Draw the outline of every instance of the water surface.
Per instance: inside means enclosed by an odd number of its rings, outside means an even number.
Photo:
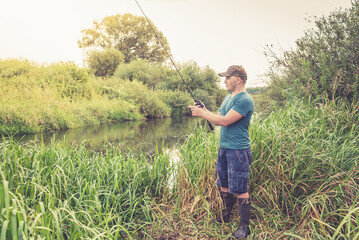
[[[51,132],[49,131],[33,134],[28,134],[15,137],[23,143],[30,141],[43,141],[45,145],[49,145],[53,141],[68,145],[75,144],[77,145],[82,144],[91,150],[99,151],[111,145],[115,146],[126,152],[131,150],[135,152],[141,151],[151,154],[155,152],[156,147],[156,143],[160,145],[164,144],[166,148],[171,148],[176,144],[181,142],[190,132],[197,125],[205,126],[205,121],[192,117],[181,117],[177,118],[151,119],[144,121],[130,121],[99,125],[80,128],[56,131]]]

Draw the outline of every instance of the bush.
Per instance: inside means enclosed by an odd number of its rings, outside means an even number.
[[[267,49],[266,54],[272,58],[271,65],[271,69],[268,74],[271,80],[268,93],[269,99],[274,99],[277,103],[285,100],[298,99],[303,97],[314,99],[329,99],[333,101],[341,98],[346,99],[351,102],[357,101],[359,90],[358,78],[359,72],[359,45],[358,41],[359,29],[359,1],[353,1],[351,8],[346,10],[338,10],[333,12],[327,17],[315,18],[315,28],[306,31],[305,36],[296,41],[296,49],[284,52],[282,57],[275,54],[271,48]]]
[[[139,112],[138,106],[119,98],[119,94],[116,89],[111,91],[118,94],[110,98],[107,94],[99,94],[101,91],[101,83],[100,79],[95,79],[89,75],[86,69],[79,68],[72,63],[58,63],[47,66],[38,66],[27,61],[13,60],[0,60],[0,73],[2,76],[0,82],[0,134],[26,133],[39,132],[45,130],[52,130],[72,128],[115,121],[139,119],[144,117]]]
[[[218,75],[211,69],[208,66],[204,68],[199,67],[198,64],[193,61],[191,61],[178,66],[179,70],[184,80],[187,84],[191,91],[198,89],[204,90],[208,92],[208,94],[213,95],[218,88],[218,84],[220,79]],[[163,80],[159,85],[158,88],[161,89],[178,90],[187,92],[188,90],[186,86],[183,82],[181,78],[174,68],[172,71],[168,72],[166,76]]]
[[[162,63],[151,63],[142,59],[138,59],[126,64],[120,64],[115,73],[113,78],[127,79],[131,81],[137,80],[148,86],[150,88],[158,90],[169,90],[173,92],[185,92],[189,94],[187,87],[182,80],[177,70]],[[182,65],[178,64],[179,71],[187,85],[192,92],[197,92],[199,95],[194,94],[194,96],[204,102],[211,109],[213,109],[221,103],[227,91],[218,89],[219,78],[215,72],[208,67],[204,68],[200,68],[193,60]],[[203,101],[202,98],[206,98]],[[168,104],[172,106],[174,104]],[[182,112],[183,109],[179,111]]]
[[[6,79],[10,79],[17,76],[24,75],[28,75],[34,68],[35,64],[30,62],[26,60],[11,59],[5,60],[0,59],[0,77],[2,80]]]
[[[41,74],[32,76],[35,80],[35,81],[40,83],[40,85],[43,89],[48,88],[55,88],[62,98],[69,98],[72,100],[79,98],[85,98],[90,99],[93,93],[90,86],[88,85],[91,77],[86,69],[80,68],[72,62],[62,62],[58,63],[55,63],[48,66],[41,66]]]
[[[114,77],[108,78],[96,77],[89,73],[87,68],[80,68],[72,62],[61,62],[40,66],[25,60],[0,60],[0,133],[26,133],[47,130],[65,129],[116,121],[157,117],[167,117],[171,115],[188,114],[188,105],[194,103],[187,90],[181,92],[177,87],[173,90],[161,89],[161,83],[165,83],[168,77],[178,78],[178,73],[164,64],[156,63],[149,63],[144,60],[138,60],[128,64],[121,64]],[[202,71],[197,65],[189,64],[184,76],[190,76],[193,81],[198,80],[200,88],[194,91],[196,97],[205,103],[208,108],[212,108],[217,100],[219,88],[210,88],[213,72],[208,68]],[[128,78],[130,80],[124,80],[118,77]],[[211,80],[204,82],[209,76]],[[184,83],[180,83],[182,88]]]
[[[215,96],[210,96],[208,92],[204,90],[200,89],[195,89],[197,90],[193,91],[194,96],[204,104],[205,104],[206,108],[212,111],[219,110],[214,108],[216,108]]]
[[[129,81],[137,80],[141,82],[151,88],[155,88],[156,85],[163,80],[164,77],[169,70],[169,68],[165,66],[161,63],[154,62],[150,62],[144,59],[137,59],[129,63],[124,63],[119,65],[114,75],[115,78],[126,79],[131,80]]]
[[[123,98],[129,102],[131,102],[139,107],[139,110],[142,115],[149,118],[154,117],[166,117],[170,116],[171,111],[170,107],[165,104],[154,90],[150,90],[147,86],[142,83],[138,81],[128,81],[123,81],[121,85],[119,90],[120,98]]]
[[[193,100],[191,96],[187,93],[179,91],[163,90],[159,90],[158,93],[161,100],[168,105],[171,109],[171,116],[176,116],[187,115],[191,114],[188,108],[189,105],[193,104]]]
[[[115,49],[108,49],[106,50],[100,51],[96,50],[89,53],[86,61],[91,73],[92,73],[96,76],[101,77],[112,77],[120,63],[124,62],[124,56],[119,50]]]

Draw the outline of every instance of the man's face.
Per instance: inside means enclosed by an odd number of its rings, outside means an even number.
[[[227,90],[233,92],[237,87],[240,81],[240,78],[235,76],[227,76],[224,81],[224,82],[226,86]]]

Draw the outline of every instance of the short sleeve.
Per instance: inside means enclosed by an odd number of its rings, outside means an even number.
[[[250,112],[252,108],[252,104],[250,100],[247,98],[241,98],[237,100],[233,106],[232,109],[239,113],[244,117]]]

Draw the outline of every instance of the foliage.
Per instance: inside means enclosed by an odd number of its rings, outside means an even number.
[[[278,56],[272,48],[268,47],[266,54],[272,59],[271,64],[271,69],[268,74],[271,80],[268,95],[270,100],[275,100],[275,104],[281,104],[286,100],[305,98],[318,99],[316,98],[334,100],[342,98],[347,99],[351,102],[357,101],[359,89],[358,79],[359,73],[358,69],[359,61],[359,43],[358,39],[359,31],[358,27],[359,23],[359,2],[356,0],[352,2],[352,7],[345,10],[340,9],[333,12],[327,17],[314,18],[315,28],[306,31],[304,36],[296,41],[296,50],[284,51],[283,56]]]
[[[179,82],[180,86],[176,86],[173,90],[164,88],[166,84],[170,85],[172,80],[178,81],[178,73],[172,68],[161,63],[151,63],[141,58],[127,64],[121,63],[113,77],[97,77],[89,73],[87,69],[78,67],[72,62],[63,62],[46,65],[40,65],[24,60],[0,60],[0,102],[0,133],[25,133],[72,128],[115,121],[139,119],[147,117],[163,117],[188,114],[188,105],[193,104],[193,100],[185,87],[182,92],[183,83]],[[209,68],[202,69],[193,63],[188,66],[188,71],[184,69],[185,75],[191,76],[188,80],[196,87],[193,92],[197,98],[206,104],[207,108],[215,110],[217,104],[223,100],[222,92],[218,88],[216,84],[216,77]],[[204,90],[197,87],[204,87]]]
[[[163,64],[164,63],[152,62],[152,63],[145,59],[136,59],[128,63],[124,63],[119,65],[114,75],[115,78],[126,79],[131,81],[136,79],[151,88],[156,88],[157,84],[163,81],[170,69]]]
[[[218,75],[211,69],[208,66],[204,68],[199,67],[197,63],[193,61],[190,61],[183,64],[177,64],[180,72],[188,86],[192,91],[196,89],[201,89],[207,91],[209,95],[213,95],[216,89],[218,89],[218,84],[220,79]],[[171,69],[173,70],[167,74],[165,79],[159,84],[158,89],[168,89],[173,90],[188,91],[186,86],[175,69]]]
[[[184,92],[189,93],[187,88],[176,70],[162,63],[151,63],[145,60],[138,59],[130,63],[120,64],[114,76],[114,77],[118,78],[131,80],[136,79],[150,87],[159,90],[168,90],[174,92]],[[196,98],[204,102],[208,109],[215,110],[222,101],[227,92],[218,88],[219,78],[215,72],[208,67],[204,68],[200,68],[194,61],[179,65],[180,72],[189,87]],[[178,99],[178,103],[171,104],[171,106],[183,104],[183,100]]]
[[[54,63],[48,66],[41,66],[39,75],[36,74],[31,76],[32,80],[35,84],[39,83],[40,87],[44,89],[49,88],[56,90],[62,98],[68,98],[73,100],[77,98],[84,98],[91,99],[92,93],[90,87],[90,76],[87,70],[77,66],[72,62],[67,62],[65,63],[62,62],[58,63]]]
[[[86,69],[79,68],[72,63],[57,63],[46,66],[38,66],[37,64],[26,61],[18,60],[0,60],[0,74],[6,77],[1,77],[0,82],[0,133],[5,134],[37,132],[45,130],[53,130],[80,127],[80,126],[91,125],[114,121],[137,119],[143,118],[139,111],[137,106],[130,103],[124,99],[114,98],[110,98],[106,95],[100,93],[100,86],[97,85],[97,80],[89,74]]]
[[[218,111],[218,109],[216,109],[216,106],[215,97],[210,95],[209,94],[207,91],[201,89],[197,89],[193,91],[194,96],[202,102],[204,103],[206,108],[212,111]],[[193,100],[192,103],[193,105]]]
[[[27,60],[10,59],[6,60],[4,60],[0,59],[0,78],[3,82],[6,79],[10,79],[20,75],[29,75],[30,73],[33,69],[32,67],[33,65],[34,64]]]
[[[96,50],[93,51],[88,54],[87,62],[90,72],[99,77],[111,77],[114,73],[119,64],[123,62],[124,61],[124,57],[122,53],[118,50],[116,49],[107,49],[102,51]]]
[[[174,91],[168,90],[161,90],[157,91],[161,100],[167,104],[171,109],[171,116],[175,116],[190,115],[190,110],[189,112],[188,106],[193,104],[193,100],[189,93],[179,91],[179,90]]]
[[[255,104],[255,112],[259,113],[262,115],[267,116],[273,109],[268,106],[268,96],[267,98],[268,87],[255,87],[253,88],[246,88],[246,90],[251,96],[252,97]]]
[[[116,49],[123,53],[125,62],[127,63],[138,58],[145,59],[151,62],[162,62],[168,58],[152,29],[144,17],[137,16],[127,13],[126,14],[120,15],[121,14],[106,17],[100,21],[94,21],[93,28],[82,30],[83,35],[82,39],[78,42],[80,48],[89,49],[87,48]],[[151,23],[165,47],[165,48],[170,54],[170,48],[168,43],[162,32],[158,31],[156,27]]]
[[[267,91],[267,87],[248,87],[250,88],[246,88],[246,90],[249,94],[254,95],[259,94],[263,94]]]
[[[145,85],[140,82],[136,81],[123,81],[118,91],[119,91],[120,97],[139,106],[139,110],[142,115],[149,118],[156,117],[166,117],[170,116],[171,112],[170,107],[163,102],[159,96],[152,90],[151,90]]]
[[[358,205],[357,199],[359,195],[358,182],[358,170],[357,165],[359,148],[358,144],[359,128],[355,123],[359,120],[357,115],[358,103],[349,104],[342,100],[337,104],[319,104],[314,108],[315,103],[304,101],[299,101],[288,104],[286,108],[272,113],[265,119],[255,118],[251,124],[250,133],[252,142],[253,160],[251,170],[251,184],[252,199],[258,199],[256,205],[261,213],[267,215],[268,226],[274,216],[284,228],[281,232],[275,231],[271,239],[277,239],[273,236],[285,235],[300,237],[304,239],[326,239],[317,237],[326,236],[336,240],[339,235],[344,239],[353,239],[358,230],[358,225],[352,221],[358,221],[358,215],[347,222],[347,218]]]

